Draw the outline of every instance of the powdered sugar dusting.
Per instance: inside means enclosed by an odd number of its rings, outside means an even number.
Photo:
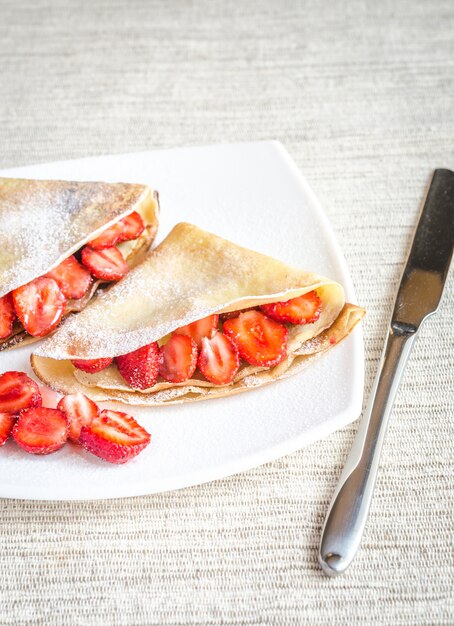
[[[48,181],[0,178],[0,296],[47,272],[83,245],[90,238],[135,209],[142,199],[148,188],[142,185],[119,183]]]
[[[158,340],[176,328],[219,311],[232,310],[295,296],[312,289],[330,289],[330,297],[339,311],[343,303],[343,289],[336,283],[294,268],[274,259],[238,246],[189,224],[178,224],[156,250],[149,253],[143,262],[120,282],[98,297],[91,305],[77,316],[69,319],[56,334],[38,347],[35,354],[56,359],[81,358],[87,359],[114,356],[132,351],[148,343]]]

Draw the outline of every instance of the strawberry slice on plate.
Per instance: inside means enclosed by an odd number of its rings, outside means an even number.
[[[87,373],[95,373],[107,368],[112,362],[114,358],[108,357],[104,358],[86,360],[76,359],[71,361],[76,368],[81,370]]]
[[[54,452],[63,446],[67,440],[68,428],[68,424],[65,416],[60,410],[41,407],[35,407],[24,410],[20,413],[17,421],[13,428],[12,435],[17,444],[29,453],[42,455]]]
[[[244,360],[253,365],[258,366],[271,367],[281,362],[287,356],[287,341],[288,331],[285,326],[269,318],[259,311],[252,310],[242,313],[237,317],[224,322],[223,330],[230,337],[237,347],[240,355]]]
[[[145,227],[143,220],[138,212],[134,212],[115,223],[95,238],[89,242],[89,246],[95,250],[99,250],[114,246],[123,241],[135,239],[142,233]]]
[[[16,314],[25,329],[30,335],[39,337],[47,335],[59,324],[65,309],[66,299],[62,291],[57,283],[54,279],[47,276],[37,278],[25,285],[18,288],[13,291],[13,301]]]
[[[100,412],[98,405],[81,392],[62,397],[57,406],[57,407],[66,417],[69,427],[68,438],[78,444],[82,427],[90,424],[94,418],[98,416]]]
[[[0,413],[0,446],[2,446],[7,440],[11,434],[15,423],[17,418],[17,416],[13,414],[9,413]]]
[[[166,381],[174,383],[184,382],[192,377],[197,365],[198,350],[195,341],[186,335],[172,334],[167,343],[160,348],[160,358],[159,373]]]
[[[13,303],[12,294],[11,292],[0,298],[0,339],[8,338],[12,331],[15,315]]]
[[[114,247],[110,247],[100,250],[96,250],[86,245],[82,250],[81,257],[83,265],[88,268],[92,275],[99,279],[108,281],[119,280],[127,274],[129,269],[127,264],[118,248]]]
[[[198,366],[204,377],[211,382],[217,385],[225,385],[232,382],[239,368],[240,360],[238,350],[232,340],[220,331],[217,331],[211,338],[205,337],[202,340],[202,346],[198,361]]]
[[[90,424],[82,427],[79,441],[84,448],[106,461],[119,464],[124,463],[138,454],[150,443],[151,437],[149,433],[139,425],[133,417],[125,413],[111,410],[103,410]]]
[[[84,266],[80,264],[74,256],[70,256],[45,275],[48,276],[56,281],[66,298],[71,299],[79,299],[83,297],[89,288],[92,281],[91,273]]]
[[[146,389],[152,387],[156,382],[158,376],[160,359],[159,354],[159,348],[157,342],[153,342],[125,355],[117,356],[116,359],[118,370],[129,386],[135,389]]]
[[[219,315],[213,314],[202,319],[181,327],[175,330],[174,334],[186,335],[192,338],[196,343],[198,349],[200,350],[203,337],[211,337],[214,331],[217,330],[219,322]]]
[[[0,413],[4,412],[18,414],[21,410],[33,407],[39,407],[42,403],[42,398],[40,390],[37,383],[24,373],[16,371],[8,371],[0,375]]]
[[[309,324],[316,322],[320,316],[322,308],[322,302],[316,291],[311,291],[303,295],[286,301],[262,305],[261,310],[269,317],[279,322],[290,323],[298,325]]]

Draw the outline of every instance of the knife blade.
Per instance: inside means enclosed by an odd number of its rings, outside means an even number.
[[[434,173],[420,217],[407,262],[405,267],[396,299],[391,325],[396,331],[405,329],[415,332],[426,317],[437,310],[452,257],[454,242],[454,172],[446,169],[437,169]]]
[[[423,322],[438,310],[454,249],[454,172],[446,169],[436,169],[434,173],[420,216],[410,251],[397,294],[385,345],[369,400],[359,426],[358,431],[330,505],[323,528],[319,552],[319,561],[324,573],[334,576],[344,572],[351,563],[358,549],[367,519],[377,475],[380,455],[394,399],[414,341]]]

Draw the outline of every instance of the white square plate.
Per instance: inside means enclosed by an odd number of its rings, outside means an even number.
[[[226,398],[188,404],[146,409],[132,408],[130,412],[152,433],[152,442],[146,450],[126,465],[116,466],[102,461],[71,443],[56,453],[42,457],[27,454],[10,441],[0,449],[0,496],[30,499],[57,500],[97,499],[141,495],[189,486],[243,471],[291,452],[327,435],[357,418],[361,412],[364,372],[364,359],[361,329],[357,327],[351,336],[309,368],[298,375],[263,388]],[[178,221],[188,221],[240,244],[334,279],[344,285],[348,301],[356,302],[351,280],[343,256],[319,203],[282,145],[275,142],[259,142],[97,157],[5,170],[0,175],[52,179],[121,181],[147,183],[159,191],[162,211],[158,241],[162,240]],[[31,373],[29,362],[30,347],[0,354],[0,372],[16,369]]]

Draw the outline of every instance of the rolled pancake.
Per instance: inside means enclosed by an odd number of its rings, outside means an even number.
[[[144,184],[58,181],[0,178],[0,297],[40,276],[44,275],[78,250],[85,244],[116,222],[135,211],[140,213],[146,226],[144,232],[135,240],[122,243],[118,246],[131,268],[141,260],[156,235],[158,224],[159,206],[157,193]],[[0,341],[0,349],[16,344],[34,340],[17,323],[11,336]],[[75,301],[69,303],[68,312],[80,309],[81,302]],[[97,289],[91,289],[92,297]]]
[[[165,240],[119,283],[97,298],[91,305],[77,316],[69,318],[56,333],[39,346],[32,356],[32,365],[39,378],[57,390],[68,394],[80,389],[95,400],[118,400],[133,404],[156,405],[218,397],[257,387],[295,373],[347,336],[364,314],[364,309],[345,303],[343,288],[335,281],[295,268],[275,259],[239,246],[187,223],[181,223],[174,228]],[[243,363],[234,381],[227,386],[217,386],[197,375],[190,380],[179,384],[159,382],[148,390],[132,390],[122,379],[114,365],[96,374],[87,374],[73,367],[69,359],[89,359],[116,356],[130,352],[154,341],[160,342],[175,329],[215,313],[223,313],[295,298],[315,289],[322,301],[322,312],[317,322],[301,326],[289,325],[288,357],[274,368],[260,368]]]

